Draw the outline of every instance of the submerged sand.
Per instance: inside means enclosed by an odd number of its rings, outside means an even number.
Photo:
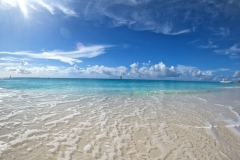
[[[77,159],[85,159],[89,160],[94,159],[108,160],[115,159],[164,159],[168,160],[177,159],[231,159],[236,160],[240,159],[240,117],[238,112],[240,109],[240,88],[228,88],[223,91],[211,93],[179,94],[163,94],[139,96],[133,95],[62,95],[42,93],[31,93],[13,91],[1,90],[0,103],[0,159],[6,160],[15,159],[21,160],[42,159]]]

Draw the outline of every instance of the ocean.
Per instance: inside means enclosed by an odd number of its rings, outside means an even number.
[[[214,159],[240,159],[240,118],[239,114],[240,108],[240,84],[223,84],[215,82],[140,80],[98,79],[18,78],[0,80],[0,159],[91,159]]]
[[[73,79],[67,78],[50,78],[52,79],[44,78],[30,78],[26,79],[22,78],[15,78],[13,79],[8,79],[0,81],[1,88],[16,90],[29,91],[37,91],[42,92],[40,91],[46,92],[46,91],[50,92],[76,94],[135,94],[139,94],[146,95],[144,94],[165,93],[176,93],[205,92],[209,92],[218,90],[223,87],[232,86],[236,86],[236,84],[224,84],[213,82],[188,81],[173,81],[161,80],[163,81],[157,80],[130,80],[108,79],[83,79],[71,78]]]

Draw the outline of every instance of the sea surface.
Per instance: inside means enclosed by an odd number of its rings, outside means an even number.
[[[143,95],[147,94],[170,93],[183,93],[206,92],[211,92],[216,91],[225,87],[238,86],[235,84],[223,84],[216,82],[211,82],[189,81],[171,81],[161,80],[163,81],[157,80],[129,80],[107,79],[78,79],[58,78],[54,79],[54,78],[50,79],[46,78],[30,78],[26,79],[22,78],[16,78],[12,79],[5,79],[0,81],[0,87],[6,89],[12,90],[27,91],[39,91],[56,93],[81,94],[134,94],[139,95],[137,94]]]
[[[224,84],[213,82],[179,81],[141,80],[95,79],[83,79],[13,78],[0,80],[0,160],[17,159],[21,160],[32,159],[103,159],[172,159],[240,159],[240,118],[239,114],[240,108],[240,84]]]

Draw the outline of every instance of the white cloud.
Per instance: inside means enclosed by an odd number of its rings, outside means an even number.
[[[48,76],[52,76],[65,75],[69,75],[71,73],[75,72],[74,67],[70,67],[56,66],[46,66],[44,67],[29,67],[28,70],[31,71],[32,74],[34,75],[38,74],[36,75]]]
[[[23,68],[28,65],[28,62],[25,61],[28,59],[22,59],[21,57],[21,59],[13,57],[1,57],[0,60],[0,66],[5,67],[10,67],[9,69],[11,70],[11,67],[16,67],[19,66]]]
[[[109,67],[101,66],[97,65],[88,67],[85,69],[79,68],[79,67],[75,65],[74,68],[74,69],[80,73],[87,74],[98,74],[111,76],[115,76],[126,75],[128,69],[124,66],[114,67]]]
[[[143,66],[148,66],[152,63],[151,62],[149,59],[148,63],[142,63]]]
[[[18,74],[31,74],[31,72],[29,70],[22,67],[5,67],[6,72],[7,71],[14,72]]]
[[[92,58],[100,55],[105,53],[105,50],[110,47],[112,46],[108,45],[95,45],[93,46],[83,47],[83,48],[72,51],[63,51],[57,50],[46,52],[40,52],[42,53],[36,52],[25,51],[15,52],[0,52],[0,55],[3,54],[19,56],[24,57],[38,59],[42,59],[59,60],[59,61],[71,64],[83,62],[77,58]]]
[[[27,63],[29,62],[27,62],[23,60],[21,60],[19,65],[19,62],[17,66],[16,64],[12,66],[9,66],[5,67],[5,71],[16,72],[14,73],[21,74],[31,74],[31,72],[27,69],[24,67],[29,64]]]
[[[149,66],[144,66],[140,68],[138,68],[138,63],[134,63],[130,65],[131,69],[131,71],[129,73],[130,76],[143,77],[175,77],[181,76],[180,75],[174,67],[174,66],[169,67],[171,68],[165,67],[167,66],[163,63],[161,62],[159,63],[154,65],[147,67]]]
[[[193,69],[189,70],[190,75],[194,77],[211,77],[213,75],[212,72],[213,71],[202,71],[198,69]]]
[[[85,69],[86,68],[81,68],[76,65],[75,64],[74,69],[78,72],[82,74],[89,74],[87,75],[94,74],[112,76],[117,76],[124,75],[128,77],[137,78],[137,77],[148,78],[167,77],[176,77],[180,75],[173,66],[169,68],[165,66],[166,65],[161,62],[160,63],[155,65],[149,66],[145,66],[138,68],[138,63],[134,63],[130,65],[130,70],[128,73],[128,68],[124,66],[112,67],[101,66],[97,65],[88,67]]]
[[[163,34],[170,35],[178,35],[188,33],[193,31],[190,29],[186,29],[182,30],[173,32],[167,32]]]
[[[28,62],[22,60],[20,61],[21,65],[21,66],[25,66],[28,65]]]
[[[131,72],[130,73],[134,75],[137,75],[138,73],[138,63],[134,63],[130,65],[131,69]]]
[[[182,76],[181,78],[186,79],[203,80],[220,80],[212,73],[220,71],[225,71],[228,69],[222,68],[215,70],[205,70],[203,71],[197,68],[197,67],[181,65],[179,65],[176,67],[178,72],[180,72]]]
[[[125,75],[126,78],[150,78],[148,79],[164,78],[164,79],[173,77],[177,79],[199,80],[219,80],[223,77],[215,75],[213,73],[221,71],[226,71],[229,69],[222,68],[214,70],[201,70],[196,67],[190,66],[178,65],[177,67],[171,66],[172,67],[167,67],[163,62],[157,63],[159,64],[150,65],[149,63],[142,63],[145,65],[140,66],[138,62],[131,64],[129,70],[128,68],[124,66],[114,67],[100,66],[98,65],[90,66],[86,68],[81,68],[76,65],[74,66],[74,70],[78,72],[82,75],[93,75],[97,76],[97,75],[101,76],[101,77],[105,75],[106,76],[114,77],[122,75]]]
[[[18,66],[20,64],[18,63],[12,63],[6,62],[4,63],[0,62],[0,66],[4,67],[8,66],[9,67],[14,66]]]
[[[132,63],[129,67],[123,66],[110,67],[101,65],[96,65],[92,66],[88,65],[89,66],[85,68],[81,68],[76,65],[70,67],[56,66],[42,66],[30,64],[22,59],[19,63],[14,63],[10,62],[3,65],[2,66],[0,62],[0,70],[1,76],[9,76],[9,75],[16,76],[27,76],[31,75],[31,77],[91,77],[110,77],[114,78],[118,77],[122,75],[126,78],[139,78],[156,79],[160,78],[161,79],[173,79],[171,78],[182,80],[182,79],[187,80],[211,80],[218,81],[222,79],[228,77],[220,74],[218,72],[229,71],[229,69],[223,68],[212,70],[201,70],[196,67],[192,66],[179,65],[176,67],[172,66],[168,67],[162,62],[156,64],[150,65],[150,63],[142,63],[142,66],[138,63]],[[236,71],[232,77],[233,78],[240,78],[240,71]],[[5,71],[4,75],[2,75],[3,71]],[[229,80],[232,78],[228,76]],[[81,74],[79,75],[75,73]]]
[[[236,71],[233,76],[235,78],[240,78],[240,70],[238,71]]]
[[[31,58],[38,59],[43,59],[58,60],[66,63],[73,64],[76,62],[79,63],[82,61],[72,58],[66,57],[59,55],[60,54],[64,52],[53,51],[47,52],[37,53],[26,51],[21,51],[19,52],[0,52],[0,54],[6,54],[18,56]],[[68,53],[70,52],[65,52]]]
[[[21,77],[27,75],[31,75],[31,77],[60,77],[58,76],[64,77],[69,76],[69,74],[77,72],[74,69],[74,67],[70,67],[56,66],[32,66],[32,65],[27,67],[21,66],[8,66],[3,69],[8,72],[10,75],[21,76]],[[1,69],[0,71],[2,72]]]
[[[231,48],[230,46],[229,52],[232,54],[236,54],[240,52],[240,45],[238,44],[233,45]]]
[[[27,65],[27,61],[31,60],[27,58],[19,58],[7,56],[6,57],[2,57],[0,58],[0,62],[9,63],[14,63],[19,64],[19,62],[20,60],[20,63],[24,63],[24,65]]]
[[[16,73],[23,74],[30,74],[32,73],[28,70],[24,68],[18,68],[18,71],[17,69]]]
[[[17,71],[18,67],[14,67],[10,66],[11,67],[6,67],[5,70],[8,71],[13,71],[13,72]]]
[[[5,61],[4,63],[0,63],[0,71],[3,75],[3,70],[5,75],[5,77],[7,72],[11,73],[11,75],[15,74],[15,76],[22,76],[31,74],[31,77],[42,77],[46,76],[51,77],[56,77],[60,75],[67,75],[70,73],[74,73],[75,71],[73,67],[52,66],[41,66],[34,64],[29,64],[27,61],[20,59],[9,57],[4,57],[0,59],[0,60]],[[1,76],[3,76],[2,74]]]
[[[157,77],[178,77],[180,75],[176,70],[174,66],[169,67],[171,68],[166,67],[166,65],[164,63],[160,62],[160,63],[150,67],[149,69],[150,73],[150,75],[153,75]]]
[[[179,65],[176,67],[178,71],[182,74],[185,74],[189,72],[189,70],[192,70],[197,68],[192,66]]]

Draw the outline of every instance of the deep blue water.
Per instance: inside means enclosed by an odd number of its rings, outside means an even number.
[[[169,81],[163,80],[165,81],[155,80],[129,80],[107,79],[91,79],[57,78],[52,78],[48,79],[42,78],[14,78],[12,79],[6,79],[0,80],[0,88],[8,89],[13,90],[26,90],[50,92],[57,92],[61,93],[62,92],[74,93],[97,94],[149,94],[172,93],[184,93],[207,92],[212,92],[217,91],[225,87],[229,87],[240,86],[236,84],[223,84],[215,82],[208,82],[190,81],[184,82],[186,81]]]

